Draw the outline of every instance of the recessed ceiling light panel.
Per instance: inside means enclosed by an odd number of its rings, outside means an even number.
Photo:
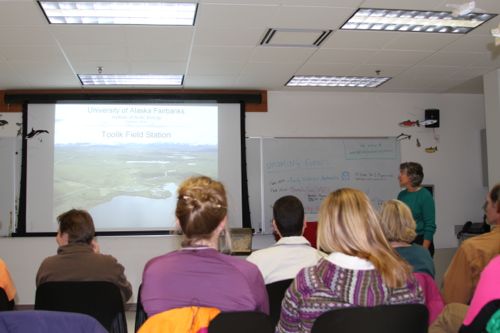
[[[197,7],[196,3],[151,2],[109,2],[101,1],[97,2],[77,1],[38,1],[49,22],[53,24],[93,24],[146,25],[194,25],[195,18]]]
[[[361,30],[384,31],[419,32],[444,33],[456,33],[465,34],[487,21],[496,16],[496,14],[480,13],[470,13],[459,17],[453,16],[451,12],[440,11],[399,10],[387,9],[360,8],[354,14],[340,29],[343,30]]]
[[[390,77],[369,77],[347,76],[294,76],[287,82],[286,86],[293,87],[344,87],[367,88],[375,88],[390,80]]]
[[[77,74],[83,86],[95,86],[99,85],[101,86],[105,85],[110,86],[151,86],[182,86],[183,82],[183,75],[115,75],[93,74]]]

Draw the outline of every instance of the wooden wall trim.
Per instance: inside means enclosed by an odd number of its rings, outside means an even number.
[[[86,99],[86,96],[93,96],[99,99],[105,99],[109,97],[119,97],[121,95],[131,96],[139,98],[143,96],[154,99],[163,97],[167,99],[172,98],[179,98],[188,99],[191,95],[194,100],[200,100],[213,98],[219,98],[229,101],[236,101],[240,98],[244,100],[247,94],[249,102],[245,102],[245,112],[267,112],[267,91],[257,90],[175,90],[166,90],[156,89],[146,90],[134,89],[106,90],[100,89],[96,90],[90,89],[83,90],[79,89],[67,89],[65,90],[12,90],[0,91],[0,112],[21,112],[24,99],[28,97],[35,98],[39,96],[41,100],[47,101],[56,96],[61,96],[68,95],[68,97]]]

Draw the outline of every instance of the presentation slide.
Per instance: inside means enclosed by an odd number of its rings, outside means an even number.
[[[54,148],[54,216],[74,207],[84,207],[89,210],[95,221],[97,228],[105,229],[138,227],[153,228],[165,227],[165,218],[175,210],[177,185],[186,177],[193,174],[201,174],[217,178],[217,143],[218,139],[217,120],[217,106],[101,105],[68,105],[62,104],[56,106]]]
[[[177,188],[188,176],[205,175],[227,183],[229,200],[237,210],[241,210],[241,162],[239,120],[239,110],[214,104],[55,104],[51,105],[31,105],[28,109],[28,127],[26,227],[27,232],[49,232],[57,230],[56,216],[72,208],[86,209],[92,214],[97,231],[140,231],[174,229]],[[241,213],[231,217],[236,226],[241,226]]]

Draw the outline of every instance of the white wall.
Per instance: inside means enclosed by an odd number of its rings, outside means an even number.
[[[468,220],[482,221],[482,206],[487,190],[482,184],[482,177],[480,147],[480,131],[485,125],[483,95],[403,94],[358,93],[296,92],[270,92],[268,97],[269,109],[268,113],[247,113],[247,136],[349,137],[396,136],[403,132],[411,134],[413,138],[401,142],[402,161],[419,161],[423,166],[425,175],[424,184],[435,184],[436,218],[437,228],[435,243],[438,248],[449,248],[458,246],[454,231],[454,225],[463,224]],[[398,126],[399,122],[409,119],[424,119],[424,110],[430,108],[440,109],[440,127],[435,130],[428,128],[405,128]],[[437,153],[427,154],[423,148],[438,145]],[[423,147],[416,147],[416,137],[421,143]],[[434,134],[439,135],[439,142],[434,139]]]
[[[500,181],[500,155],[499,151],[500,133],[499,129],[500,125],[500,70],[496,70],[484,76],[483,80],[484,84],[485,113],[486,123],[486,135],[488,144],[487,145],[488,167],[488,178],[489,186],[491,187]]]
[[[269,107],[267,113],[247,113],[247,136],[326,136],[331,137],[396,136],[402,132],[412,134],[412,140],[402,142],[402,156],[404,160],[414,160],[423,164],[426,176],[424,182],[435,186],[438,231],[436,237],[436,246],[443,248],[455,247],[457,243],[452,227],[468,220],[480,221],[482,217],[481,207],[487,190],[482,186],[480,148],[480,129],[485,127],[483,95],[394,94],[366,93],[296,92],[270,92],[268,98]],[[55,254],[56,244],[52,238],[0,238],[0,254],[9,266],[18,290],[17,304],[34,304],[35,275],[41,261],[47,256]],[[127,276],[134,287],[134,295],[131,301],[135,302],[137,288],[140,283],[143,267],[148,259],[177,248],[179,244],[179,238],[175,236],[101,237],[99,241],[103,253],[113,254],[125,267]],[[397,123],[407,119],[423,119],[425,108],[437,108],[441,110],[441,126],[436,132],[440,136],[437,153],[429,154],[424,152],[423,147],[436,145],[431,128],[400,128]],[[254,248],[261,248],[273,242],[270,236],[254,239]],[[415,137],[420,139],[422,148],[417,148]]]

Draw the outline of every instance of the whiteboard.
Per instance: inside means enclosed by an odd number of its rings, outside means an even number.
[[[271,233],[272,205],[279,198],[286,195],[294,195],[303,202],[307,221],[317,221],[317,216],[321,202],[331,192],[343,187],[350,187],[362,190],[369,196],[377,210],[384,201],[395,198],[400,190],[398,178],[400,161],[400,147],[395,137],[389,138],[247,138],[247,165],[251,224],[254,229],[263,233]]]

